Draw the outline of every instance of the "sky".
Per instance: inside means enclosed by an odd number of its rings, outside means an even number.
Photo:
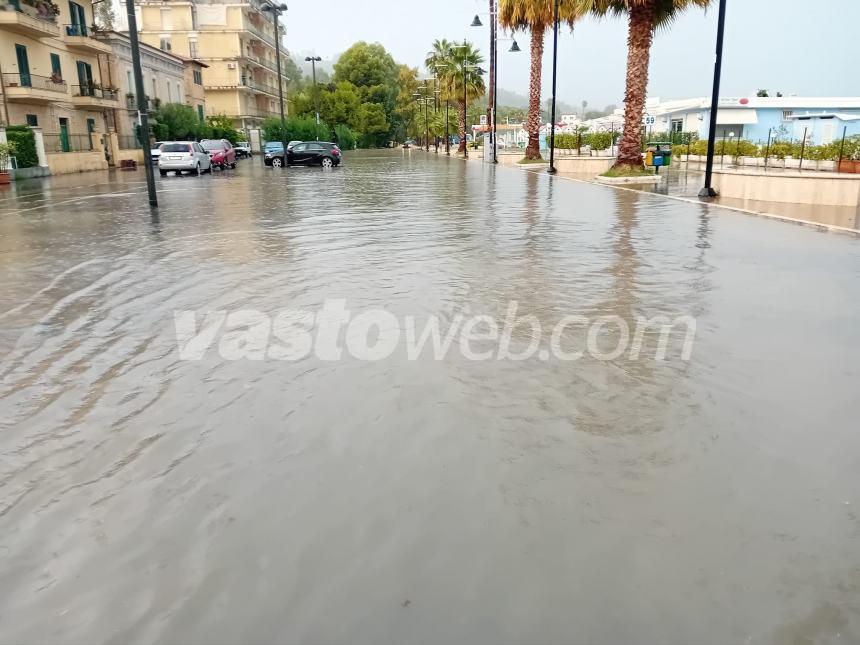
[[[721,96],[752,96],[758,88],[805,96],[860,96],[860,75],[856,56],[850,54],[860,23],[860,0],[728,0]],[[488,54],[489,29],[469,27],[475,13],[488,12],[488,0],[325,0],[324,5],[306,0],[291,0],[286,17],[287,33],[285,44],[295,54],[315,53],[331,60],[358,40],[382,43],[398,62],[420,67],[435,38],[468,39]],[[621,19],[587,20],[578,24],[573,35],[563,26],[559,36],[558,99],[576,106],[587,100],[591,110],[622,103],[625,77],[627,24]],[[649,96],[667,99],[711,95],[717,19],[717,1],[707,13],[696,8],[681,16],[668,30],[657,32],[651,56]],[[500,43],[499,87],[526,95],[529,75],[529,34],[522,32],[514,34],[523,52],[509,53],[510,43]],[[543,70],[543,98],[551,96],[552,33],[547,33]],[[489,17],[480,16],[486,26]]]

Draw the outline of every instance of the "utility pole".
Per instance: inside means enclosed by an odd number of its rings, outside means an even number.
[[[126,6],[133,70],[137,100],[137,105],[140,124],[144,164],[149,202],[150,206],[156,207],[158,206],[149,139],[148,108],[141,67],[138,32],[135,13],[134,0],[126,0]]]
[[[281,140],[283,148],[284,160],[283,167],[286,167],[287,149],[287,142],[284,105],[283,86],[280,45],[279,16],[288,9],[287,5],[283,3],[276,5],[271,2],[267,2],[261,6],[262,11],[267,11],[272,13],[275,32],[275,44],[277,65],[278,85],[280,115],[281,127]]]
[[[701,198],[712,198],[717,196],[717,192],[712,186],[712,181],[718,109],[720,88],[726,13],[726,0],[720,0],[718,22],[716,53],[714,73],[712,99],[711,104],[705,180],[705,185],[697,195]]]

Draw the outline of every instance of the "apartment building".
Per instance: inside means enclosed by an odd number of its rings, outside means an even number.
[[[0,6],[0,74],[2,90],[2,109],[0,117],[6,124],[25,124],[42,129],[49,164],[54,172],[108,167],[104,151],[109,143],[106,134],[112,126],[109,112],[120,105],[116,87],[101,77],[99,59],[110,52],[109,45],[93,38],[90,25],[94,24],[91,0],[73,0],[57,4],[48,0],[8,0]]]
[[[205,102],[202,77],[202,71],[207,64],[178,55],[144,43],[140,43],[140,53],[141,69],[146,93],[153,108],[163,103],[181,103],[192,107],[202,121],[205,115]],[[114,120],[121,150],[136,148],[135,131],[138,122],[136,92],[133,70],[130,38],[127,33],[109,31],[98,34],[98,39],[110,46],[111,53],[100,58],[101,76],[118,89],[121,104],[114,112]]]
[[[278,89],[275,39],[284,36],[284,27],[276,36],[271,14],[262,11],[262,4],[256,0],[137,0],[138,22],[142,41],[160,49],[204,62],[208,66],[203,75],[207,115],[224,114],[232,118],[236,128],[246,129],[259,126],[263,119],[278,114]]]

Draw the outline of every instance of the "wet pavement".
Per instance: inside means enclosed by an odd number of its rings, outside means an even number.
[[[860,440],[856,422],[860,373],[860,239],[651,195],[399,150],[349,154],[340,169],[265,170],[255,161],[213,176],[157,179],[162,207],[153,215],[145,204],[142,172],[80,175],[19,184],[0,198],[0,643],[166,642],[413,643],[775,644],[860,642]],[[318,310],[328,298],[344,299],[352,312],[383,309],[399,317],[452,319],[458,311],[504,319],[510,303],[548,328],[564,316],[694,316],[697,336],[688,361],[674,351],[659,361],[649,352],[659,341],[648,334],[640,357],[471,361],[459,353],[409,360],[403,351],[377,362],[344,355],[338,360],[233,360],[215,351],[184,361],[178,351],[174,312]]]

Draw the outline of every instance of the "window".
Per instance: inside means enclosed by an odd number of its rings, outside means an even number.
[[[200,121],[204,121],[204,109],[202,104],[197,104],[197,109],[198,117]]]
[[[201,85],[202,85],[202,72],[198,70],[193,70],[193,80],[194,84]]]
[[[160,41],[160,49],[166,51],[171,51],[172,49],[171,42],[170,38],[161,38]]]
[[[153,99],[157,99],[157,82],[155,78],[154,77],[150,80],[152,81],[152,85]]]
[[[171,8],[161,8],[161,29],[169,31],[173,29],[172,21]]]
[[[172,94],[172,90],[171,86],[169,82],[166,83],[167,87],[167,98],[168,102],[173,102]]]
[[[38,126],[38,119],[37,115],[33,114],[26,114],[26,124],[29,126]]]
[[[794,112],[794,111],[789,109],[787,110],[783,110],[783,114],[782,117],[784,121],[789,119],[793,116]]]
[[[176,83],[176,90],[177,102],[182,102],[182,94],[181,85],[178,83]]]
[[[132,93],[135,91],[135,86],[133,76],[133,74],[131,70],[127,70],[127,84],[129,92]]]
[[[672,132],[678,133],[683,132],[683,119],[673,119],[671,123],[671,128]]]
[[[191,58],[196,59],[198,56],[198,44],[196,40],[189,40],[189,54]]]

